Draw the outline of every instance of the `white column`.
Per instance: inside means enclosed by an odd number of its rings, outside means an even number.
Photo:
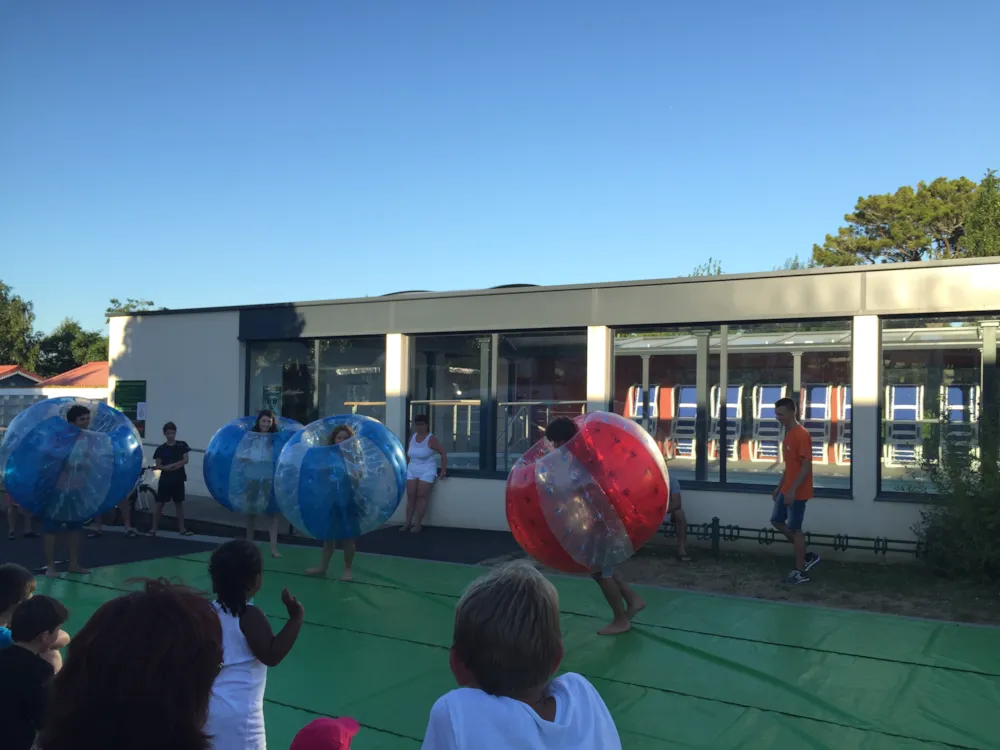
[[[856,502],[872,503],[878,493],[878,483],[880,456],[880,442],[879,437],[881,425],[880,402],[881,376],[881,338],[880,321],[877,316],[858,316],[853,319],[852,352],[852,430],[853,442],[851,454],[853,477],[853,494]]]
[[[386,405],[386,425],[401,441],[405,441],[408,424],[407,403],[409,387],[409,336],[397,333],[388,333],[386,338],[385,377]]]
[[[613,332],[608,326],[589,326],[587,333],[587,411],[604,411],[608,410],[612,395]]]

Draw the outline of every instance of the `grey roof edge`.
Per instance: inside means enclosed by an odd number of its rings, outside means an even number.
[[[240,305],[200,307],[144,311],[139,313],[109,313],[107,317],[132,317],[229,312],[257,309],[375,303],[390,301],[532,294],[552,292],[685,284],[708,284],[741,280],[841,274],[860,274],[940,268],[1000,264],[1000,257],[978,257],[946,260],[814,268],[757,272],[714,276],[693,276],[610,282],[597,282],[561,285],[502,285],[498,287],[437,292],[401,292],[355,298],[244,304]]]

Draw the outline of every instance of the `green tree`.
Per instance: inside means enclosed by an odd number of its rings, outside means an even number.
[[[965,243],[967,255],[975,257],[1000,256],[1000,181],[995,170],[988,170],[976,191],[974,203],[967,222]]]
[[[111,298],[108,306],[106,310],[106,316],[113,314],[131,314],[150,310],[155,307],[155,302],[148,300],[144,300],[132,298],[128,298],[123,302],[117,298]]]
[[[844,216],[848,226],[841,227],[836,235],[827,235],[823,245],[813,245],[813,261],[819,266],[840,266],[955,258],[964,256],[965,223],[972,209],[977,184],[963,177],[952,181],[942,177],[930,183],[920,182],[915,190],[909,186],[903,186],[893,193],[858,198],[854,212]]]
[[[13,293],[12,287],[0,281],[0,364],[11,364],[20,366],[33,371],[37,365],[39,350],[38,336],[34,333],[34,323],[35,317],[32,303]]]
[[[106,360],[108,355],[108,339],[98,331],[86,331],[76,320],[66,318],[48,335],[41,339],[38,373],[49,377],[64,372],[89,362]]]
[[[695,267],[689,277],[719,276],[723,275],[721,262],[709,256],[707,261]]]
[[[812,258],[803,262],[797,254],[793,257],[787,258],[783,264],[774,267],[773,271],[794,270],[801,270],[816,267],[816,263]]]

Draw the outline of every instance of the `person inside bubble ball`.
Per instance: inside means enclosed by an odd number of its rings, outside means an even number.
[[[46,563],[46,577],[58,577],[55,560],[57,535],[65,534],[68,540],[69,556],[68,573],[89,574],[89,570],[81,567],[78,560],[83,522],[69,522],[54,520],[44,520],[43,525],[43,540]],[[76,440],[72,449],[65,461],[55,487],[63,494],[65,503],[65,496],[78,490],[85,484],[88,459],[87,442],[83,440]],[[88,408],[76,403],[67,411],[66,418],[69,423],[81,430],[89,429],[92,414]]]
[[[612,623],[597,631],[599,635],[615,635],[631,630],[631,621],[638,612],[645,608],[646,602],[631,588],[618,571],[610,568],[591,574],[598,584],[613,613]],[[578,428],[570,418],[558,417],[546,426],[545,437],[554,449],[559,449],[578,434]]]
[[[440,441],[429,431],[429,420],[426,414],[418,414],[413,419],[412,427],[413,431],[407,450],[407,463],[406,482],[407,500],[406,519],[400,531],[404,532],[411,529],[415,534],[420,532],[434,482],[436,478],[444,479],[447,475],[447,453]],[[441,457],[441,466],[438,470],[435,453]]]
[[[273,558],[280,558],[281,554],[278,550],[278,514],[266,512],[273,485],[273,460],[271,443],[263,441],[254,441],[251,445],[251,451],[246,474],[248,479],[247,496],[247,508],[260,509],[259,513],[246,513],[246,539],[254,541],[257,514],[261,513],[267,517],[271,554]],[[270,410],[260,410],[252,431],[258,433],[278,433],[279,429],[274,413]]]
[[[336,548],[337,540],[324,540],[321,562],[318,567],[309,568],[305,571],[307,575],[325,576],[329,565]],[[344,551],[344,570],[340,580],[352,581],[352,565],[356,551],[356,539],[351,539],[340,540]],[[338,445],[354,437],[354,432],[348,425],[337,425],[330,434],[329,445]]]

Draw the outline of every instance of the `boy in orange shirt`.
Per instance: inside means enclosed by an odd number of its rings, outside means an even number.
[[[806,573],[822,559],[815,553],[806,551],[802,526],[807,502],[813,495],[812,446],[809,432],[797,421],[795,402],[789,398],[783,398],[775,403],[775,415],[785,431],[782,445],[785,468],[781,482],[773,492],[774,506],[771,518],[771,524],[794,544],[796,567],[785,579],[785,583],[796,584],[806,583],[810,580]]]

